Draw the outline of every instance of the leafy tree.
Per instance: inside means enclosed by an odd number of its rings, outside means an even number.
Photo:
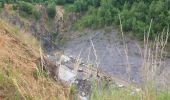
[[[124,31],[128,32],[131,31],[135,33],[137,37],[138,36],[141,36],[141,32],[142,34],[144,30],[148,29],[149,24],[152,18],[152,20],[153,20],[151,32],[152,36],[155,36],[155,34],[162,31],[165,27],[169,26],[170,22],[170,0],[75,0],[74,5],[75,8],[77,12],[83,12],[85,15],[78,21],[79,22],[86,24],[81,26],[84,26],[94,28],[94,27],[98,28],[115,24],[119,25],[118,13],[119,14],[120,14],[123,26]]]

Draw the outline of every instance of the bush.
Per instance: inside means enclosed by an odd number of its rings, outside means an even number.
[[[22,1],[19,1],[18,4],[20,10],[23,11],[28,14],[32,14],[34,9],[35,9],[33,5],[30,3]]]
[[[41,15],[41,13],[37,10],[35,10],[37,9],[33,10],[33,14],[35,18],[35,19],[39,19]]]
[[[107,26],[115,25],[119,25],[119,19],[118,15],[119,13],[121,18],[123,29],[123,31],[128,32],[132,32],[138,34],[140,34],[144,32],[144,30],[148,29],[148,25],[150,24],[151,18],[153,21],[151,31],[153,35],[151,36],[155,36],[154,34],[161,32],[162,30],[168,26],[169,26],[170,20],[170,9],[169,4],[170,6],[170,1],[168,0],[120,0],[75,0],[73,5],[76,12],[84,12],[85,14],[86,15],[81,17],[79,21],[77,21],[78,24],[82,24],[80,25],[86,27],[95,28],[93,27],[99,28]],[[137,35],[135,36],[139,36],[141,35]]]
[[[14,9],[12,10],[17,10],[18,9],[18,5],[17,4],[13,4],[12,8]]]
[[[13,10],[16,10],[18,7],[20,11],[20,14],[25,15],[25,16],[32,15],[35,17],[35,19],[39,19],[41,14],[40,13],[38,10],[36,9],[33,4],[30,3],[29,2],[25,2],[25,1],[18,1],[16,4],[13,4]],[[23,13],[24,12],[24,13]],[[26,14],[26,15],[25,14]]]
[[[1,2],[0,0],[0,8],[4,8],[4,1]]]
[[[86,11],[88,10],[88,2],[87,4],[86,0],[76,0],[74,4],[75,8],[77,12]]]
[[[48,13],[49,18],[54,18],[56,14],[56,10],[55,5],[54,3],[50,3],[50,5],[49,3],[46,9],[47,15]]]

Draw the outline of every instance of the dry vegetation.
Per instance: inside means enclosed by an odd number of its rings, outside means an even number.
[[[26,99],[30,100],[31,99],[35,99],[39,100],[41,99],[46,100],[55,99],[61,100],[65,100],[67,96],[67,89],[65,86],[58,82],[54,82],[54,81],[50,79],[45,77],[44,73],[38,69],[37,68],[36,59],[40,58],[39,51],[39,43],[31,36],[30,36],[24,32],[20,31],[16,28],[8,24],[4,21],[0,19],[0,99],[12,99],[17,100]]]
[[[150,32],[152,25],[152,21],[151,19],[150,27],[148,31],[144,37],[144,47],[142,48],[139,47],[138,50],[139,48],[141,52],[142,62],[141,71],[142,83],[140,86],[140,91],[136,92],[131,92],[135,90],[132,89],[131,91],[131,87],[129,84],[129,88],[121,89],[115,87],[111,85],[112,86],[107,87],[104,85],[102,86],[98,85],[96,81],[93,84],[93,90],[91,95],[90,100],[170,100],[169,83],[168,76],[169,71],[167,70],[162,70],[165,66],[165,58],[166,60],[165,53],[165,48],[167,44],[169,35],[169,28],[165,30],[165,29],[161,32],[163,33],[158,34],[154,41],[149,41],[151,33]],[[120,25],[121,33],[124,43],[123,42],[124,47],[124,51],[126,55],[127,65],[127,72],[130,73],[131,71],[131,66],[128,65],[128,53],[127,46],[124,40],[124,36],[120,15],[119,17],[120,21]]]

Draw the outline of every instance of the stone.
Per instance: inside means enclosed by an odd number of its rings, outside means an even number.
[[[83,68],[79,67],[78,72],[83,72]]]
[[[68,56],[64,55],[63,54],[60,58],[61,63],[66,63],[70,61],[71,60]]]
[[[119,88],[123,88],[124,86],[124,85],[119,83],[118,86]]]
[[[83,92],[80,94],[84,97],[86,95],[85,92]]]
[[[71,71],[70,69],[63,65],[62,64],[59,68],[59,79],[63,80],[64,81],[69,84],[72,84],[75,80],[76,74]]]
[[[87,99],[89,98],[85,97],[79,95],[79,99],[77,100],[89,100]]]
[[[136,88],[135,90],[136,92],[140,92],[142,90],[140,88]]]

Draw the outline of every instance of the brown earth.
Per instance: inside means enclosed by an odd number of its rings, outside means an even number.
[[[27,34],[17,30],[14,26],[12,26],[1,20],[0,21],[0,99],[10,99],[10,100],[15,98],[18,99],[29,99],[29,100],[33,99],[54,100],[66,100],[67,94],[67,89],[64,85],[59,82],[56,82],[49,78],[44,77],[43,73],[42,76],[37,68],[36,59],[40,58],[38,42],[31,36]],[[34,78],[37,77],[39,78]]]

